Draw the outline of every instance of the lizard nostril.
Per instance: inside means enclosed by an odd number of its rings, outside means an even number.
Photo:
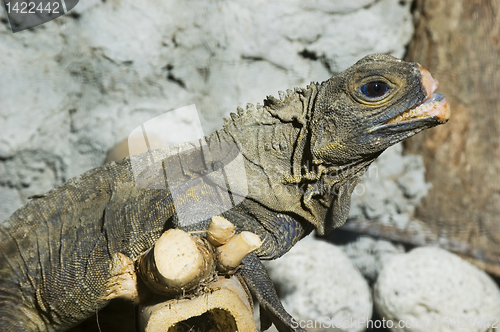
[[[421,73],[421,78],[422,84],[427,94],[427,97],[430,97],[438,87],[439,83],[436,79],[434,79],[428,70],[419,64],[418,63],[418,67]]]

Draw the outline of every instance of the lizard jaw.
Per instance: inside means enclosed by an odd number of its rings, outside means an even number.
[[[430,118],[434,118],[440,123],[444,123],[448,121],[450,117],[451,112],[448,104],[446,99],[442,94],[434,93],[420,104],[412,108],[407,110],[393,118],[386,121],[384,124],[398,124],[404,122],[410,121]]]
[[[434,93],[439,86],[439,82],[433,78],[429,71],[418,63],[418,66],[421,76],[422,85],[428,97],[420,104],[401,113],[395,117],[388,120],[383,124],[398,124],[407,121],[434,118],[439,123],[444,123],[448,121],[450,116],[450,109],[445,97],[440,94]]]

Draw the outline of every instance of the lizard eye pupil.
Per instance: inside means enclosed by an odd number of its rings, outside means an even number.
[[[361,86],[361,90],[362,94],[369,98],[377,98],[381,97],[386,94],[389,89],[389,85],[387,83],[378,81],[376,82],[371,82]]]

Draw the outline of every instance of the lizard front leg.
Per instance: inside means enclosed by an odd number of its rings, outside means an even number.
[[[252,253],[244,258],[242,262],[243,265],[239,272],[245,281],[252,294],[258,301],[260,306],[261,324],[261,330],[265,330],[269,328],[272,322],[280,332],[306,332],[297,323],[290,314],[288,314],[282,305],[276,292],[273,284],[265,268],[260,261],[256,254]]]

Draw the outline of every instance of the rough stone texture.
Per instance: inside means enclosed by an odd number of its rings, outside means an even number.
[[[353,264],[370,283],[374,282],[377,278],[383,262],[388,259],[391,255],[404,253],[405,249],[403,245],[380,239],[376,239],[369,236],[359,236],[354,240],[342,246],[341,247],[344,252],[350,259]]]
[[[350,322],[351,318],[355,320],[361,317],[372,317],[372,307],[371,290],[363,277],[340,248],[326,242],[310,237],[301,241],[284,256],[274,261],[266,262],[266,266],[276,286],[285,308],[297,319],[312,320],[327,325],[336,320],[340,327],[346,319]],[[338,331],[364,331],[366,326],[354,324]]]
[[[375,308],[380,315],[395,322],[400,320],[420,322],[421,326],[404,329],[393,329],[393,331],[488,331],[487,326],[475,326],[482,323],[481,319],[488,319],[493,323],[500,318],[500,289],[488,275],[457,256],[437,247],[424,247],[415,249],[406,254],[394,255],[384,263],[374,288],[374,296]],[[452,326],[452,322],[456,317],[458,325]],[[435,324],[433,329],[429,328],[428,322]]]
[[[354,219],[358,218],[372,220],[391,225],[404,229],[412,219],[419,202],[426,194],[431,185],[425,182],[425,169],[422,158],[417,155],[402,155],[402,144],[400,143],[388,149],[373,163],[365,174],[362,181],[353,193],[349,218]]]
[[[200,112],[206,133],[222,124],[222,116],[234,111],[237,105],[261,101],[266,95],[295,86],[304,86],[312,80],[320,81],[347,67],[366,54],[380,52],[402,57],[413,31],[410,9],[411,1],[382,0],[344,1],[243,1],[213,2],[192,0],[185,2],[147,0],[139,2],[130,0],[104,2],[91,0],[79,2],[72,13],[30,30],[12,34],[7,26],[6,14],[0,5],[0,149],[0,220],[4,219],[24,203],[29,195],[40,194],[72,177],[101,164],[110,148],[127,137],[134,127],[164,112],[195,103]]]
[[[375,282],[382,263],[391,254],[404,252],[404,246],[386,240],[408,241],[406,242],[417,245],[425,245],[426,224],[415,218],[415,211],[421,199],[425,196],[432,185],[425,181],[425,169],[422,157],[417,155],[402,155],[403,147],[401,143],[387,149],[380,157],[376,159],[364,176],[361,182],[354,191],[351,201],[351,207],[348,221],[343,229],[366,235],[359,236],[353,241],[341,246],[343,250],[352,260],[354,264],[369,282]],[[340,244],[346,242],[335,236],[332,242]]]
[[[402,232],[413,231],[420,231],[426,226],[414,217],[415,211],[420,201],[427,193],[432,184],[425,182],[425,169],[422,158],[416,155],[402,155],[403,147],[401,143],[388,149],[378,158],[373,163],[352,195],[349,221],[343,228],[348,230],[387,238],[391,239],[397,229]],[[391,254],[404,252],[404,247],[389,241],[364,235],[358,237],[353,241],[341,246],[341,247],[368,281],[373,283],[376,279],[382,262]],[[338,238],[333,238],[334,243],[340,243]],[[362,225],[366,229],[360,229],[358,225]]]

